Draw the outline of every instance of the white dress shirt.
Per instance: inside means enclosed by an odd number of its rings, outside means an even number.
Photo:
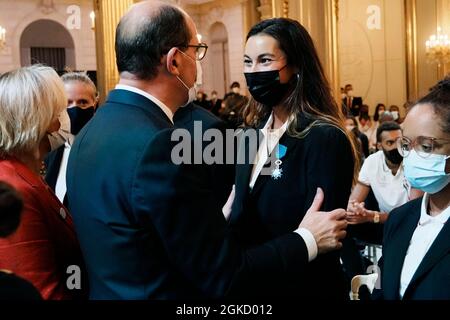
[[[448,207],[438,215],[433,217],[428,214],[427,211],[429,199],[429,195],[425,194],[422,201],[420,219],[411,239],[404,261],[401,273],[400,286],[400,297],[402,298],[416,271],[429,249],[449,218],[450,216],[450,207]]]
[[[115,88],[116,89],[118,89],[130,91],[143,96],[150,100],[154,103],[161,108],[161,110],[165,113],[172,123],[173,123],[173,114],[171,110],[162,102],[153,96],[146,92],[142,90],[135,87],[130,86],[121,84],[117,84]]]
[[[281,128],[273,130],[268,129],[272,126],[273,118],[273,112],[262,130],[264,137],[261,143],[254,161],[249,187],[252,189],[262,169],[268,158],[268,153],[272,152],[272,151],[278,143],[280,139],[286,131],[288,126],[291,122],[292,118],[288,119]],[[309,262],[317,258],[318,250],[317,244],[311,232],[304,228],[299,228],[293,232],[300,235],[303,239],[307,247]],[[234,199],[234,185],[229,198],[223,209],[224,216],[228,221],[231,211],[231,205]]]
[[[67,141],[64,145],[64,149],[63,154],[61,161],[57,179],[55,187],[55,194],[62,204],[64,199],[67,190],[66,183],[66,176],[68,159],[71,148],[70,144]]]
[[[393,175],[391,169],[387,166],[385,156],[382,150],[370,155],[364,162],[359,174],[358,181],[371,188],[378,203],[380,210],[387,213],[409,201],[410,189],[410,185],[404,177],[404,172],[402,164],[395,175]]]

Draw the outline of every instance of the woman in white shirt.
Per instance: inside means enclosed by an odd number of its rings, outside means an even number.
[[[450,225],[449,221],[450,213],[450,76],[436,85],[427,95],[419,100],[410,110],[403,124],[403,137],[398,140],[398,150],[404,158],[404,173],[411,186],[426,192],[423,197],[409,202],[391,212],[385,225],[381,277],[381,290],[375,295],[390,300],[401,299],[405,300],[450,299]]]

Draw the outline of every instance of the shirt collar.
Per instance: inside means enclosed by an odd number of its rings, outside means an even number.
[[[450,207],[448,207],[442,212],[438,215],[434,217],[428,214],[428,209],[427,211],[429,200],[429,194],[425,193],[422,200],[421,209],[421,213],[419,223],[419,225],[424,225],[430,223],[434,223],[445,224],[449,218],[450,216]]]
[[[280,139],[287,130],[288,127],[293,120],[295,116],[290,116],[284,123],[280,128],[274,130],[268,129],[270,128],[274,120],[273,113],[274,112],[272,112],[266,123],[262,129],[261,128],[262,133],[266,136],[266,135],[269,131],[269,130],[272,135],[272,136],[276,136],[278,140]]]
[[[135,87],[130,86],[121,84],[117,84],[115,88],[116,89],[118,89],[130,91],[143,96],[150,100],[158,106],[165,113],[172,123],[173,123],[173,114],[171,110],[162,102],[155,97],[150,94],[149,93]]]

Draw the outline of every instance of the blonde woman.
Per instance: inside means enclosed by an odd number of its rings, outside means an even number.
[[[6,238],[0,240],[0,269],[6,269],[31,282],[38,290],[44,299],[70,299],[77,290],[70,291],[66,284],[67,270],[70,265],[81,267],[81,255],[70,215],[51,190],[39,175],[42,160],[51,149],[55,149],[64,143],[63,130],[68,117],[65,111],[67,102],[63,84],[55,71],[48,67],[38,65],[11,71],[0,76],[0,180],[7,182],[17,190],[23,199],[24,205],[20,224],[16,232]]]

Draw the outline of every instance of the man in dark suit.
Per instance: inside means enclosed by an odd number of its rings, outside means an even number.
[[[352,84],[347,84],[344,89],[345,97],[343,97],[342,102],[342,107],[345,115],[346,114],[350,114],[354,116],[355,117],[359,116],[359,112],[362,105],[362,98],[360,97],[355,97],[354,94]]]
[[[174,141],[173,114],[181,107],[195,100],[196,60],[201,60],[206,52],[205,46],[198,43],[196,27],[191,18],[178,7],[156,1],[145,1],[135,4],[119,23],[116,34],[116,54],[120,80],[96,115],[78,134],[69,158],[67,178],[68,200],[87,267],[90,285],[90,297],[94,299],[140,299],[215,298],[252,291],[253,285],[269,277],[273,279],[301,273],[308,263],[309,248],[299,230],[305,230],[311,233],[319,254],[342,246],[339,241],[345,234],[344,210],[331,214],[318,211],[323,200],[323,194],[318,195],[298,230],[278,237],[258,247],[244,250],[231,233],[213,195],[214,185],[203,167],[184,163],[176,164],[173,155],[179,141]]]
[[[188,130],[191,136],[194,137],[196,128],[202,135],[210,129],[218,130],[224,137],[228,128],[225,122],[205,109],[193,103],[191,103],[184,107],[177,110],[173,118],[175,127]],[[214,189],[214,195],[220,208],[225,204],[231,191],[234,180],[235,170],[233,164],[228,164],[224,160],[223,163],[216,163],[208,165],[204,163],[202,164],[205,170],[209,172],[208,175],[212,181],[212,185]],[[226,144],[223,144],[222,158],[226,160],[226,155],[227,151]],[[206,142],[202,149],[204,150],[207,146]],[[229,152],[236,151],[234,150],[229,150]]]

